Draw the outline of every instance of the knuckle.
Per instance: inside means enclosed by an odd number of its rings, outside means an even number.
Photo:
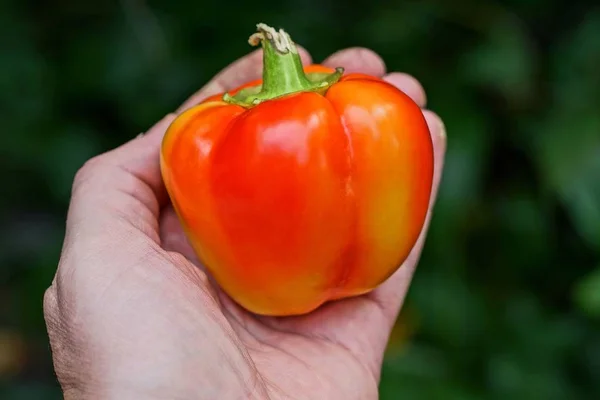
[[[424,110],[423,113],[428,125],[430,129],[437,132],[441,135],[445,130],[445,126],[443,121],[441,117],[436,113],[430,110]]]
[[[55,315],[57,311],[58,306],[56,290],[55,285],[51,285],[44,293],[43,300],[43,312],[46,319]]]
[[[87,181],[91,175],[93,175],[95,171],[99,168],[99,164],[102,162],[101,157],[103,156],[95,156],[84,163],[79,169],[76,173],[74,179],[73,184],[73,188],[77,187],[83,182]]]
[[[432,118],[441,121],[441,117],[435,112],[431,110],[427,109],[423,110],[423,112],[427,118]]]
[[[409,74],[401,72],[393,72],[384,76],[384,80],[396,87],[406,94],[422,108],[427,104],[427,96],[424,88],[420,81],[413,76]]]
[[[73,194],[78,191],[80,187],[84,186],[84,187],[88,186],[90,182],[96,179],[107,171],[106,170],[111,168],[109,157],[109,153],[105,153],[91,158],[84,163],[75,174],[72,184],[72,188],[71,193]]]

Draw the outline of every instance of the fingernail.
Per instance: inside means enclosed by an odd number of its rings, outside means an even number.
[[[424,110],[423,113],[430,129],[431,133],[437,136],[442,139],[446,139],[446,129],[445,125],[440,117],[435,113],[429,110]]]
[[[444,124],[443,120],[439,119],[439,126],[440,124],[439,131],[440,137],[445,138],[447,137],[446,128],[445,124]]]

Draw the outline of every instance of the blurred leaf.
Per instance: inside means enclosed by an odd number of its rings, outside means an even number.
[[[574,289],[574,300],[581,310],[590,315],[597,318],[600,317],[600,264],[598,267],[584,277]]]
[[[497,241],[501,242],[497,248],[501,252],[508,248],[514,249],[512,257],[512,265],[505,268],[514,269],[516,274],[523,274],[524,270],[540,270],[544,276],[547,272],[546,268],[547,256],[547,247],[551,240],[552,226],[545,218],[544,210],[540,206],[539,200],[527,189],[514,187],[497,196],[494,200],[494,228],[499,235]]]
[[[25,351],[26,347],[25,342],[21,335],[17,332],[4,329],[0,329],[0,379],[6,379],[20,372],[25,363]]]
[[[600,116],[598,112],[600,105],[600,76],[597,72],[597,68],[600,63],[600,9],[586,14],[585,18],[567,38],[562,40],[556,51],[553,73],[556,84],[553,88],[551,107],[546,113],[546,118],[541,119],[537,127],[537,145],[539,149],[538,161],[547,183],[561,198],[576,226],[580,235],[596,250],[600,250],[600,160]]]
[[[562,400],[569,396],[569,390],[565,384],[564,378],[550,368],[531,368],[518,359],[513,355],[504,355],[502,356],[495,356],[490,359],[490,383],[493,397],[498,399],[507,398],[526,400],[536,398],[551,400]]]
[[[3,399],[10,400],[57,400],[64,399],[58,387],[42,383],[30,383],[28,384],[17,384],[5,390],[0,390],[0,394]]]
[[[461,71],[466,81],[490,88],[496,91],[509,101],[519,103],[529,100],[533,94],[534,74],[536,70],[536,49],[520,21],[505,17],[500,19],[492,25],[486,33],[487,37],[481,43],[466,54],[461,65]]]
[[[600,75],[597,71],[600,63],[600,8],[594,10],[586,12],[581,21],[565,37],[561,37],[554,51],[551,55],[553,63],[551,71],[554,84],[551,88],[553,105],[563,113],[578,112],[588,110],[597,115],[598,105],[600,101]]]
[[[448,377],[451,370],[440,351],[436,349],[413,343],[406,346],[402,352],[389,354],[384,363],[384,373],[392,373],[420,379],[432,379],[440,380]]]
[[[589,245],[600,250],[600,181],[598,177],[600,173],[600,113],[567,114],[558,111],[540,125],[539,146],[538,162],[544,174],[544,178],[552,189],[556,191],[567,208],[579,232]]]
[[[366,19],[363,22],[362,32],[369,32],[369,39],[377,46],[392,46],[413,45],[418,43],[418,39],[427,34],[429,30],[433,27],[435,20],[431,18],[434,12],[433,4],[426,2],[398,2],[392,6],[381,8],[376,10],[372,18]],[[411,56],[407,54],[406,57]]]
[[[435,338],[436,342],[445,344],[452,347],[458,348],[466,346],[478,336],[483,333],[483,325],[485,321],[484,308],[479,300],[475,291],[471,290],[465,281],[459,278],[455,271],[447,269],[433,272],[424,273],[415,278],[411,296],[412,307],[420,310],[420,330],[429,336]]]
[[[491,149],[491,143],[494,133],[490,124],[490,120],[484,109],[475,111],[477,103],[468,95],[459,95],[462,89],[452,82],[441,82],[436,86],[439,91],[430,96],[432,103],[440,104],[436,112],[443,118],[447,133],[447,151],[444,162],[444,168],[427,244],[435,250],[429,254],[437,259],[432,268],[448,268],[445,262],[460,264],[464,255],[464,242],[466,232],[480,216],[481,204]]]
[[[44,150],[39,159],[39,164],[42,170],[51,193],[58,199],[64,202],[69,200],[70,196],[73,179],[78,169],[82,167],[87,160],[101,153],[102,150],[98,142],[98,134],[89,127],[79,126],[72,124],[61,132],[57,132]],[[60,162],[56,162],[55,156],[57,153],[62,155]]]
[[[410,340],[418,328],[418,317],[415,311],[410,308],[412,307],[404,306],[395,323],[389,338],[386,350],[386,354],[391,354],[401,352],[410,342]]]

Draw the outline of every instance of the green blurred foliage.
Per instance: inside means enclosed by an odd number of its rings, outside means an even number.
[[[41,296],[51,280],[58,260],[72,177],[87,158],[127,141],[174,108],[224,66],[250,50],[245,40],[259,21],[284,27],[319,60],[339,48],[358,45],[372,48],[383,56],[390,70],[406,71],[421,80],[428,92],[429,106],[445,119],[449,141],[445,173],[428,241],[405,307],[387,353],[381,385],[381,399],[600,399],[600,8],[595,1],[535,0],[391,1],[375,0],[355,6],[344,1],[291,0],[274,3],[186,1],[103,0],[50,2],[6,0],[0,4],[0,108],[3,130],[0,160],[5,181],[0,203],[0,397],[10,399],[57,399],[61,396],[54,378],[41,309]]]

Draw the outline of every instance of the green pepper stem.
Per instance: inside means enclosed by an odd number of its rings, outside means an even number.
[[[222,97],[224,101],[246,107],[251,107],[264,101],[299,92],[316,92],[323,93],[333,84],[339,80],[343,73],[343,68],[338,68],[332,74],[318,74],[318,79],[311,79],[305,74],[301,59],[295,44],[287,33],[282,28],[278,31],[260,22],[257,26],[257,32],[250,36],[249,43],[254,46],[261,44],[263,49],[263,82],[261,86],[242,90],[233,96],[226,94]]]

